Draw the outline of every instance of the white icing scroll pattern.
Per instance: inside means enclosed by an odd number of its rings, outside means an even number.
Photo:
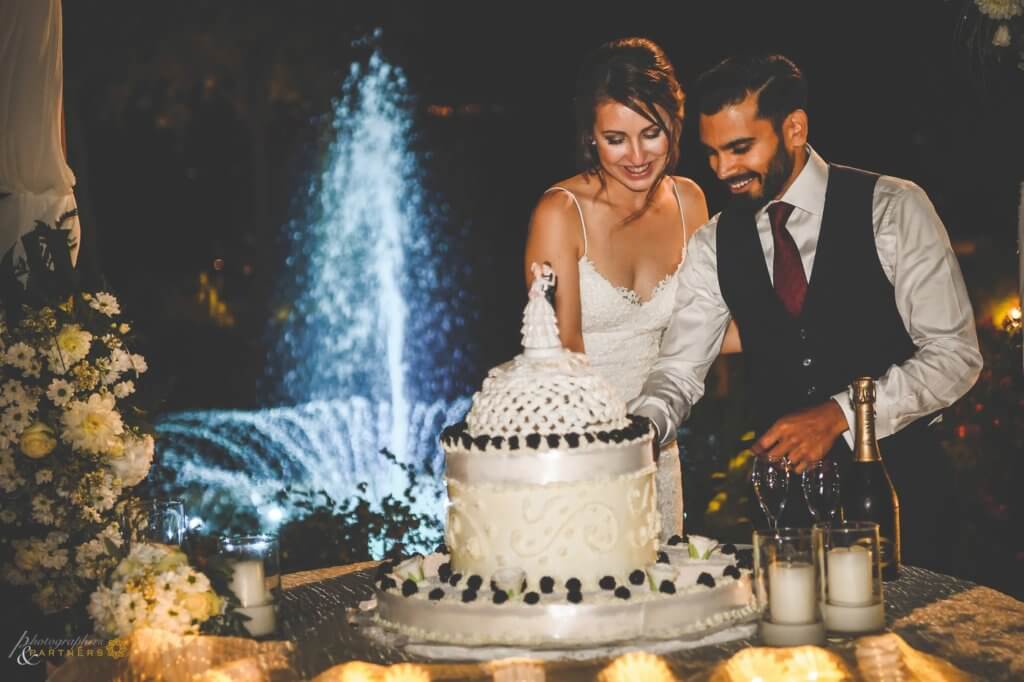
[[[611,552],[618,540],[618,523],[614,511],[608,505],[594,501],[584,501],[575,505],[567,496],[556,496],[538,505],[532,497],[524,499],[521,506],[523,527],[514,529],[510,534],[510,548],[519,558],[532,558],[542,554],[558,557],[568,553],[568,547],[575,539],[575,533],[579,531],[586,546],[597,553]]]
[[[655,541],[660,531],[660,516],[657,509],[656,498],[656,483],[653,475],[640,480],[638,485],[631,486],[628,494],[629,508],[634,517],[641,519],[640,523],[634,525],[632,531],[627,534],[627,540],[631,546],[637,548],[645,546]]]
[[[479,505],[468,500],[466,494],[456,495],[450,492],[452,497],[448,512],[446,543],[454,554],[463,554],[476,561],[482,560],[491,555],[490,542],[485,533],[476,520],[479,516]]]

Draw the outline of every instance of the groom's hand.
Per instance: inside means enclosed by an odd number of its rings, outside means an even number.
[[[759,456],[766,456],[772,460],[787,457],[795,473],[800,473],[824,457],[831,448],[837,437],[847,430],[848,426],[845,416],[838,404],[833,400],[829,400],[821,405],[791,413],[779,419],[758,439],[753,448],[754,453]]]

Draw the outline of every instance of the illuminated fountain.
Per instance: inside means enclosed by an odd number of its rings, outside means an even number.
[[[268,502],[282,484],[327,492],[336,500],[346,499],[364,482],[369,499],[400,493],[407,483],[403,473],[378,455],[383,447],[404,461],[441,471],[437,436],[444,425],[459,420],[468,407],[468,398],[445,398],[462,392],[447,370],[461,356],[448,350],[446,337],[459,306],[459,289],[435,252],[430,222],[438,217],[424,199],[417,160],[411,149],[411,109],[403,74],[374,53],[365,64],[354,64],[335,109],[332,136],[321,174],[309,184],[306,216],[292,224],[284,290],[288,298],[274,332],[276,346],[269,363],[267,395],[274,395],[274,405],[257,411],[210,411],[179,413],[163,419],[157,428],[162,468],[172,471],[175,485],[205,488],[203,505],[227,497],[258,508],[269,526],[291,512]],[[423,476],[422,512],[441,513],[437,492],[441,481]]]

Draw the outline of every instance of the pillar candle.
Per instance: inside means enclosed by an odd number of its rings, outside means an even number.
[[[858,606],[871,604],[874,600],[871,552],[864,547],[856,545],[848,548],[839,547],[829,550],[827,554],[827,576],[828,602],[834,604]]]
[[[772,622],[782,624],[803,624],[812,623],[817,620],[816,606],[817,598],[815,587],[815,567],[808,563],[784,562],[775,562],[769,566],[769,605]]]
[[[271,594],[266,588],[263,562],[259,560],[245,560],[233,563],[233,574],[229,584],[229,589],[236,595],[242,607],[261,606],[271,603]]]

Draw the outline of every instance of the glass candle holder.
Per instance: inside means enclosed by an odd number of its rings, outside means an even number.
[[[276,630],[276,608],[281,586],[279,554],[277,539],[271,535],[254,535],[250,536],[225,536],[220,539],[220,552],[230,573],[228,588],[240,603],[234,610],[246,617],[244,625],[250,635],[257,638],[271,636]]]
[[[183,502],[179,499],[157,498],[135,498],[128,501],[123,509],[121,516],[122,533],[128,548],[140,543],[159,544],[180,546],[184,540],[187,523]]]
[[[881,576],[879,527],[876,522],[857,522],[817,524],[811,530],[819,540],[817,562],[822,575],[821,594],[823,619],[828,632],[843,635],[856,635],[881,631],[885,626],[885,618]]]
[[[797,528],[781,528],[776,531],[755,531],[754,536],[754,572],[755,590],[761,615],[760,630],[762,639],[768,646],[794,646],[820,644],[824,642],[825,632],[819,601],[821,576],[817,559],[819,537],[812,534],[811,529]]]

